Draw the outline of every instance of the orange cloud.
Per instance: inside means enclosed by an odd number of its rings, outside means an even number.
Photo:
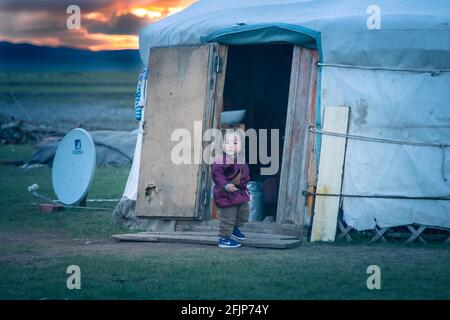
[[[81,30],[67,30],[64,23],[67,18],[66,8],[59,1],[51,0],[40,3],[33,0],[17,2],[12,0],[2,0],[3,4],[0,7],[0,39],[15,42],[28,42],[43,45],[79,47],[94,50],[138,49],[138,31],[144,26],[182,10],[197,0],[136,0],[132,1],[110,0],[89,1],[85,0],[78,0],[82,15]]]
[[[109,50],[132,49],[138,49],[138,36],[128,35],[115,35],[93,34],[89,34],[88,37],[96,42],[96,44],[90,45],[88,49],[96,51],[99,50]]]

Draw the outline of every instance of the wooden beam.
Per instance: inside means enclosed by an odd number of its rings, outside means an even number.
[[[383,242],[387,242],[387,241],[384,236],[384,235],[389,229],[388,227],[380,228],[379,229],[377,225],[374,230],[375,234],[373,238],[368,242],[373,243],[374,243],[378,241],[380,238]]]
[[[241,229],[243,233],[250,232],[254,233],[277,234],[284,235],[295,236],[301,239],[303,238],[303,232],[304,228],[300,225],[284,224],[273,223],[255,222],[247,222]],[[219,226],[219,221],[216,219],[206,221],[184,221],[178,220],[176,226],[176,231],[213,231],[218,232]]]
[[[228,47],[224,45],[213,44],[210,52],[209,61],[209,69],[207,83],[207,93],[205,99],[205,109],[203,123],[203,128],[207,129],[211,128],[220,129],[220,115],[222,111],[223,95],[225,80]],[[197,181],[197,189],[196,210],[199,214],[199,218],[203,220],[208,220],[212,218],[211,212],[210,197],[212,182],[210,165],[202,161]],[[208,141],[202,141],[202,153],[211,142]],[[221,64],[218,67],[217,63]]]
[[[406,226],[411,233],[412,234],[406,242],[407,243],[411,243],[415,241],[417,238],[421,243],[426,244],[428,243],[423,239],[421,235],[427,228],[428,227],[421,225],[417,230],[411,225]]]
[[[315,99],[317,80],[317,68],[316,64],[318,57],[317,50],[314,50],[295,46],[293,53],[286,124],[280,179],[276,220],[281,224],[293,223],[303,226],[306,207],[306,202],[301,193],[306,190],[309,176],[308,159],[311,150],[308,150],[308,138],[309,134],[308,129],[311,119],[311,115]]]
[[[347,138],[323,135],[322,140],[318,176],[317,193],[328,194],[340,194],[346,145]],[[311,241],[334,241],[335,239],[340,197],[328,196],[317,196],[315,203],[315,211],[312,228]],[[323,130],[329,132],[347,134],[348,127],[349,111],[349,107],[327,107],[325,109]]]
[[[218,236],[213,236],[206,234],[201,234],[192,235],[180,234],[177,232],[172,233],[148,233],[126,234],[114,235],[113,238],[120,241],[149,242],[183,243],[184,244],[214,245],[217,246],[218,242]],[[263,238],[249,238],[241,243],[245,246],[263,248],[283,249],[294,248],[300,246],[302,242],[300,239],[285,239]]]
[[[156,236],[152,236],[143,234],[121,234],[117,235],[113,235],[112,238],[113,238],[120,241],[126,241],[145,242],[158,242],[158,238]]]
[[[353,240],[349,234],[349,233],[352,229],[352,227],[347,225],[345,228],[343,221],[342,223],[341,219],[338,219],[338,225],[340,232],[336,239],[336,240],[340,240],[344,238],[345,238],[347,242],[351,242]]]
[[[147,231],[143,232],[136,233],[138,234],[145,234],[152,235],[156,237],[162,235],[172,235],[193,236],[203,236],[212,237],[217,240],[218,236],[218,233],[214,231],[187,231],[165,232],[158,232]],[[299,238],[295,236],[284,235],[276,234],[269,234],[250,232],[246,232],[245,234],[247,238],[252,239],[280,240],[298,240]]]

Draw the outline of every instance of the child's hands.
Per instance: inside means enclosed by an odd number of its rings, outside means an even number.
[[[225,186],[226,191],[230,192],[234,192],[238,190],[236,186],[234,184],[230,183]]]

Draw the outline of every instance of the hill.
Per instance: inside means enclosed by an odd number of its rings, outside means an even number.
[[[15,44],[8,42],[0,42],[0,71],[6,71],[11,72],[16,71],[75,72],[98,71],[121,71],[136,70],[142,68],[142,63],[140,59],[138,50],[115,50],[93,51],[75,48],[40,46],[29,44]]]

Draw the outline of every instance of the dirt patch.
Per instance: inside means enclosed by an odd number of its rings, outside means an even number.
[[[157,254],[175,257],[179,255],[183,256],[186,252],[209,252],[219,250],[214,246],[207,246],[176,243],[121,242],[111,239],[94,240],[88,239],[69,239],[56,233],[52,234],[46,233],[22,233],[0,232],[0,263],[11,263],[21,265],[45,265],[59,258],[78,255],[89,256],[108,255],[119,256],[132,259]],[[398,259],[406,261],[417,261],[424,257],[436,261],[441,261],[445,255],[450,259],[450,251],[448,247],[434,248],[422,246],[416,247],[383,246],[355,244],[349,245],[327,244],[316,244],[306,243],[302,246],[294,249],[283,250],[242,247],[235,252],[244,255],[250,254],[254,256],[277,252],[280,259],[302,257],[312,263],[328,257],[352,257],[352,259],[369,259],[373,257],[382,257],[390,259]]]
[[[18,234],[14,233],[0,232],[0,253],[0,263],[33,264],[44,264],[60,257],[65,257],[73,255],[85,255],[89,256],[101,254],[111,254],[125,256],[137,256],[144,255],[150,251],[155,250],[185,250],[186,247],[193,248],[193,246],[180,244],[158,243],[141,243],[121,242],[111,239],[98,240],[82,239],[68,239],[56,234],[30,233],[26,233]]]

